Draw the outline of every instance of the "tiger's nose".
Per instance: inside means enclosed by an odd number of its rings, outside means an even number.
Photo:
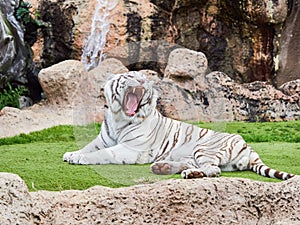
[[[138,80],[138,82],[142,85],[146,82],[143,80]]]

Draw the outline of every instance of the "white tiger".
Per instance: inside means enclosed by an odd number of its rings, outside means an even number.
[[[105,115],[100,134],[90,143],[82,149],[74,152],[66,152],[62,159],[72,164],[139,164],[152,163],[151,168],[152,172],[156,174],[170,174],[181,173],[183,178],[195,178],[220,176],[221,171],[251,170],[263,176],[277,178],[286,180],[294,176],[293,174],[277,171],[266,166],[259,157],[259,155],[248,146],[240,135],[223,133],[201,128],[197,126],[178,121],[162,116],[156,109],[157,92],[152,88],[152,82],[148,81],[142,73],[138,72],[130,72],[124,74],[114,75],[107,82],[104,89],[108,107],[107,111]]]

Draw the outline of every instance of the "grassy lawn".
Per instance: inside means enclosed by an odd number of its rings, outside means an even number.
[[[16,137],[0,139],[0,171],[15,173],[22,177],[25,181],[30,191],[41,190],[50,190],[54,191],[72,189],[85,189],[95,185],[102,185],[112,187],[120,187],[143,183],[154,182],[163,179],[180,178],[180,175],[159,176],[150,173],[149,164],[145,165],[98,165],[94,166],[72,165],[62,161],[62,155],[67,151],[73,151],[86,144],[96,136],[100,127],[99,125],[90,125],[83,127],[61,126],[55,127],[38,132],[34,132],[28,135],[22,134]],[[296,174],[300,174],[300,121],[290,121],[292,122],[268,123],[245,123],[241,122],[225,123],[201,123],[200,126],[217,130],[241,134],[246,140],[260,155],[263,161],[268,165],[276,169]],[[264,181],[279,181],[279,180],[262,177],[250,171],[244,171],[240,172],[224,172],[221,176],[230,177],[241,177]]]

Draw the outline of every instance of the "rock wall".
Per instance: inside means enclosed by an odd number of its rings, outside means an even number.
[[[138,185],[126,188],[120,188],[114,189],[98,186],[82,191],[69,190],[71,191],[51,192],[45,191],[29,192],[23,180],[16,175],[7,173],[0,173],[0,195],[1,199],[0,210],[0,221],[2,225],[21,224],[25,225],[38,224],[74,225],[79,224],[243,224],[247,225],[258,224],[295,225],[300,223],[300,196],[299,192],[300,178],[296,177],[285,182],[273,183],[260,182],[236,178],[207,178],[192,180],[169,180],[151,184]]]
[[[299,27],[297,21],[299,4],[295,1],[289,1],[281,0],[277,1],[267,0],[234,2],[217,0],[201,1],[190,0],[186,1],[152,1],[148,0],[138,1],[124,1],[119,2],[111,11],[107,18],[110,23],[110,30],[107,36],[107,42],[103,53],[118,58],[131,70],[142,69],[151,69],[163,74],[168,57],[168,53],[178,45],[194,50],[203,52],[207,56],[210,69],[224,72],[238,82],[266,81],[279,86],[288,81],[299,78],[298,68],[299,56],[298,51]],[[61,1],[45,0],[29,0],[41,13],[41,19],[52,24],[52,36],[43,35],[44,44],[35,46],[35,55],[41,58],[44,66],[49,66],[65,59],[80,59],[82,48],[90,32],[92,17],[95,9],[96,1],[68,0]],[[163,49],[166,54],[161,54]]]
[[[278,54],[275,59],[275,64],[276,80],[278,84],[282,84],[288,81],[294,80],[295,79],[299,79],[300,75],[299,70],[300,72],[300,49],[295,47],[300,41],[300,5],[299,1],[289,1],[289,15],[283,27],[279,41],[279,49]]]

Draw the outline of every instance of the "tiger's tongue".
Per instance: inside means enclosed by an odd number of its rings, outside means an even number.
[[[130,94],[129,93],[127,97],[126,110],[127,108],[126,113],[131,116],[134,115],[138,107],[138,99],[136,95],[131,93]]]

